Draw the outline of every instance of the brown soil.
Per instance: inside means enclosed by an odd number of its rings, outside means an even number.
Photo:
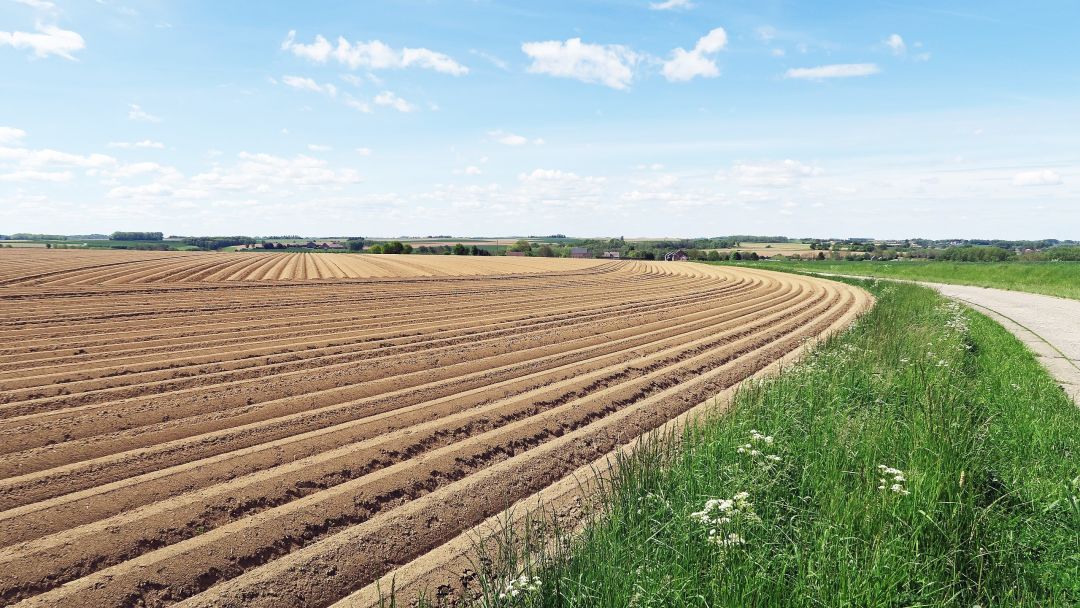
[[[0,258],[0,410],[0,603],[33,606],[125,606],[206,605],[325,606],[348,597],[394,569],[431,554],[515,502],[529,497],[796,351],[806,340],[843,326],[869,302],[866,293],[838,283],[792,275],[679,263],[298,254],[183,254],[11,250]]]

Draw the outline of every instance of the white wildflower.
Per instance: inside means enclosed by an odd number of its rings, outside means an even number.
[[[882,464],[878,464],[877,471],[884,477],[879,478],[879,484],[876,489],[884,491],[887,490],[900,495],[909,495],[910,493],[904,486],[907,480],[904,472],[899,469]]]
[[[538,592],[541,588],[541,581],[539,577],[522,574],[521,576],[509,580],[500,594],[500,599],[516,598],[522,594]]]

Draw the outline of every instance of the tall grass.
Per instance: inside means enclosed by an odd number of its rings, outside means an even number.
[[[800,272],[818,272],[881,277],[990,287],[1080,299],[1080,262],[1007,262],[995,263],[930,261],[894,262],[860,261],[854,262],[809,260],[802,261],[735,262],[731,263],[777,270],[790,270]]]
[[[500,559],[509,566],[490,578],[478,603],[485,606],[571,607],[676,606],[1078,606],[1080,597],[1080,413],[1022,345],[997,324],[915,285],[875,284],[878,305],[848,331],[817,348],[806,360],[778,377],[744,387],[729,414],[699,421],[677,437],[654,438],[619,463],[619,472],[600,497],[602,509],[581,534],[532,559]],[[513,594],[513,577],[527,575],[530,587]]]

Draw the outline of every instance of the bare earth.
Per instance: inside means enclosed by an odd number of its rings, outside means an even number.
[[[388,573],[411,571],[417,584],[433,582],[433,567],[460,553],[460,535],[542,490],[569,497],[568,476],[799,352],[809,341],[847,326],[872,300],[862,289],[820,279],[758,270],[681,263],[484,257],[4,250],[0,258],[0,603],[22,606],[326,606],[341,601],[362,606],[363,590]]]

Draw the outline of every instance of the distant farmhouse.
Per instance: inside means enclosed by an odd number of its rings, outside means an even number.
[[[669,252],[664,257],[665,261],[687,261],[689,257],[686,251],[682,249],[677,249],[677,250]]]
[[[601,258],[614,259],[620,259],[620,251],[606,251],[601,254]]]
[[[570,258],[588,258],[589,254],[588,249],[583,247],[572,247],[570,253]]]

